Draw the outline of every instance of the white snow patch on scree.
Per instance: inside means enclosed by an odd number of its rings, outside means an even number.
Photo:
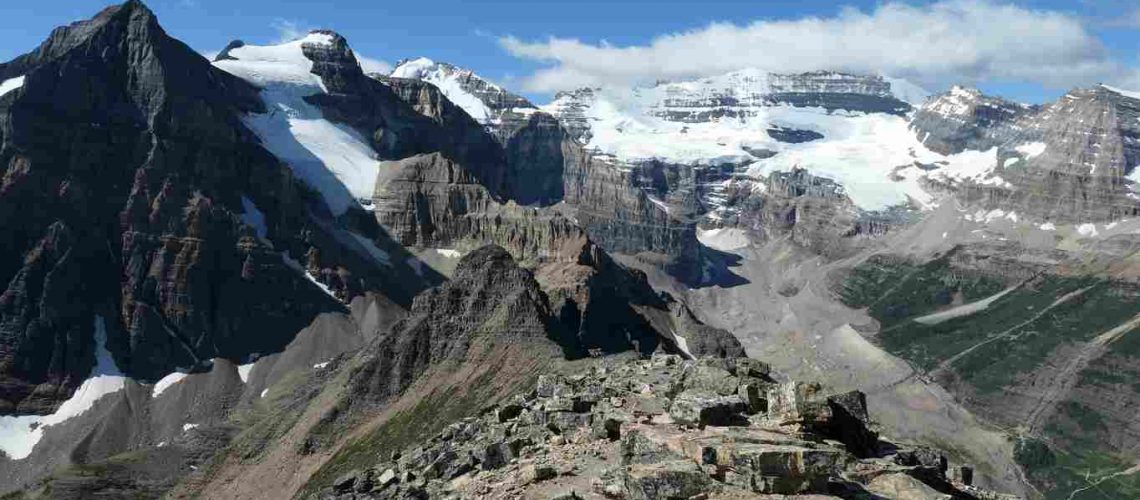
[[[728,251],[734,250],[746,247],[751,243],[744,230],[735,228],[717,228],[719,229],[703,230],[698,229],[697,234],[698,241],[706,246],[717,250]]]
[[[124,388],[127,377],[123,376],[106,347],[106,333],[104,319],[97,315],[94,322],[94,335],[96,343],[96,365],[89,376],[68,400],[64,401],[54,414],[43,416],[8,416],[0,417],[0,447],[11,459],[20,460],[30,455],[36,443],[41,439],[46,428],[82,414],[91,408],[103,396],[115,393]],[[37,425],[34,430],[31,425]]]
[[[1088,223],[1077,225],[1077,231],[1081,236],[1088,237],[1095,237],[1099,234],[1096,228],[1095,224]]]
[[[1028,158],[1032,158],[1038,156],[1046,150],[1047,144],[1043,142],[1033,142],[1020,145],[1015,148],[1015,150],[1023,154]]]
[[[239,365],[237,368],[238,373],[240,378],[243,383],[248,383],[249,376],[255,364],[256,363],[247,363],[249,364]]]
[[[313,64],[302,52],[301,44],[332,44],[332,36],[323,34],[312,34],[300,40],[274,46],[245,46],[229,51],[230,59],[213,62],[217,67],[262,88],[261,96],[267,107],[267,113],[247,115],[243,120],[259,137],[268,150],[291,167],[296,174],[320,192],[335,215],[342,214],[361,199],[370,199],[379,170],[379,162],[367,141],[357,132],[349,127],[326,120],[319,109],[304,101],[304,97],[327,92],[320,77],[310,72]]]
[[[188,374],[180,372],[172,372],[156,382],[152,389],[152,397],[157,397],[167,389],[185,378]]]
[[[0,82],[0,97],[10,92],[22,87],[24,85],[25,77],[23,76],[13,78],[9,79]]]

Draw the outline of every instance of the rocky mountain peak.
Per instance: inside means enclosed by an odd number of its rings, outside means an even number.
[[[942,154],[955,154],[967,150],[986,150],[1011,139],[1018,131],[1017,121],[1034,112],[1034,107],[986,95],[976,88],[954,86],[948,91],[931,98],[918,109],[910,125],[916,131],[918,139],[929,149]]]
[[[440,89],[451,101],[462,108],[476,121],[486,126],[497,127],[505,121],[518,121],[526,118],[537,109],[530,101],[523,97],[508,91],[467,69],[443,62],[437,62],[424,57],[401,60],[389,75],[393,78],[413,79],[428,82]]]

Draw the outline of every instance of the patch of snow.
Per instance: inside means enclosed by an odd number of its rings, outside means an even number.
[[[329,365],[330,362],[324,362],[313,365],[314,370],[315,369],[322,369]]]
[[[199,427],[199,424],[187,423],[182,426],[183,433],[184,432],[185,432],[195,428]]]
[[[10,92],[23,87],[25,80],[25,76],[18,76],[20,77],[11,78],[0,82],[0,97]]]
[[[116,393],[124,388],[127,379],[118,368],[106,347],[107,337],[103,316],[96,315],[94,322],[96,365],[89,376],[68,400],[64,401],[53,414],[44,416],[0,416],[0,447],[12,460],[19,460],[29,456],[47,428],[83,414],[104,396]]]
[[[1077,226],[1077,231],[1081,236],[1088,237],[1095,237],[1099,234],[1096,228],[1095,224],[1089,223],[1084,223]]]
[[[280,254],[285,264],[299,273],[331,297],[339,301],[339,299],[333,291],[326,285],[318,280],[305,268],[297,261],[290,256],[287,252],[281,252]]]
[[[1039,229],[1046,231],[1055,231],[1056,227],[1053,223],[1049,222],[1045,222],[1039,226]]]
[[[268,150],[291,167],[299,177],[320,192],[334,214],[341,215],[350,207],[358,204],[357,199],[370,199],[379,170],[379,162],[368,141],[350,127],[326,120],[318,108],[304,101],[304,97],[327,92],[321,77],[311,73],[312,63],[302,52],[301,45],[308,43],[331,43],[331,35],[312,34],[300,40],[274,46],[245,46],[232,50],[229,55],[236,59],[213,62],[216,66],[261,88],[261,96],[267,107],[265,114],[249,114],[242,119],[258,136]]]
[[[697,240],[706,246],[717,250],[726,251],[735,250],[749,246],[751,243],[745,230],[734,228],[717,228],[719,229],[704,230],[698,229],[697,234]]]
[[[451,258],[459,258],[463,255],[460,251],[453,249],[434,249],[437,253],[444,257]]]
[[[162,441],[156,445],[156,447],[161,448],[166,446],[167,444],[167,442],[166,441]]]
[[[268,391],[268,389],[265,389],[260,393],[259,398],[263,398],[267,395]]]
[[[152,398],[157,397],[168,388],[182,380],[188,375],[186,373],[178,372],[172,372],[159,380],[155,383],[152,389]]]
[[[1017,146],[1015,149],[1019,152],[1023,154],[1028,158],[1032,158],[1038,156],[1046,150],[1047,144],[1043,142],[1032,142]]]
[[[248,383],[249,376],[252,370],[256,363],[247,363],[249,364],[239,365],[237,368],[238,373],[240,378],[243,383]]]
[[[663,201],[655,197],[650,195],[646,195],[647,199],[666,213],[670,213],[670,209],[668,205]]]
[[[687,345],[687,340],[682,336],[675,333],[672,333],[675,343],[679,350],[683,353],[690,359],[696,359],[692,354]]]

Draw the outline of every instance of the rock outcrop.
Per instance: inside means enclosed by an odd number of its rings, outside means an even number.
[[[375,465],[343,473],[315,496],[321,498],[391,498],[455,496],[489,498],[543,497],[558,498],[604,497],[642,499],[689,498],[741,498],[758,494],[795,495],[823,494],[844,498],[871,498],[873,494],[893,498],[912,498],[912,492],[925,492],[936,498],[1013,498],[973,487],[969,475],[949,474],[947,457],[935,449],[906,447],[879,440],[868,417],[862,393],[826,396],[817,385],[776,381],[763,363],[750,359],[685,361],[676,356],[660,355],[651,359],[608,364],[571,375],[541,375],[532,390],[448,426],[442,432],[414,445],[376,458]]]

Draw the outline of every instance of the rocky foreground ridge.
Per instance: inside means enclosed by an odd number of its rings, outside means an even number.
[[[868,416],[863,393],[826,394],[819,384],[784,380],[764,363],[750,358],[704,358],[688,361],[677,355],[658,354],[649,359],[602,364],[575,375],[542,375],[532,389],[446,427],[442,432],[406,449],[382,451],[372,467],[349,471],[313,497],[325,499],[418,498],[605,498],[654,499],[695,498],[753,498],[759,495],[811,495],[815,498],[995,499],[1016,498],[972,487],[973,469],[965,464],[951,464],[944,453],[927,447],[908,447],[881,440]]]

